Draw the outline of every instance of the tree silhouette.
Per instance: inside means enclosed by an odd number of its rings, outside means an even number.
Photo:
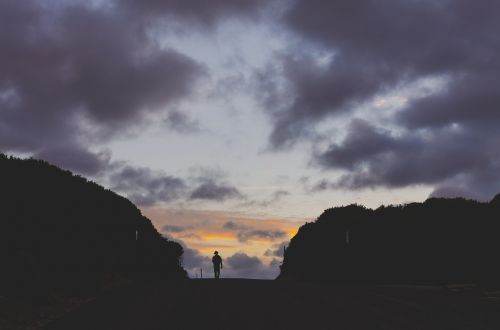
[[[279,279],[289,278],[303,280],[318,281],[366,283],[396,283],[429,284],[462,283],[466,282],[489,284],[500,283],[500,194],[488,204],[460,198],[450,199],[431,198],[423,203],[413,203],[405,205],[382,207],[373,210],[357,205],[327,209],[315,222],[303,225],[291,242],[285,253]]]
[[[58,168],[43,161],[31,159],[26,160],[0,155],[0,259],[2,263],[0,274],[0,295],[32,294],[56,291],[74,294],[87,293],[98,289],[106,281],[121,279],[186,278],[186,271],[179,265],[183,250],[178,243],[167,240],[158,233],[149,220],[128,200],[84,178]]]

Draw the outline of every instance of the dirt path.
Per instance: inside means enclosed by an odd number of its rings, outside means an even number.
[[[164,282],[139,286],[113,293],[98,299],[48,326],[46,330],[122,330],[135,329],[139,330],[168,329],[178,330],[187,329],[254,329],[365,329],[369,330],[388,329],[402,330],[407,329],[447,329],[500,330],[500,302],[495,294],[488,296],[472,289],[454,291],[437,288],[369,287],[346,287],[267,281],[245,280],[193,280],[177,282]]]

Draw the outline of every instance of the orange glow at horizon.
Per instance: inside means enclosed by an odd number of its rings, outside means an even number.
[[[269,250],[273,251],[283,248],[280,246],[285,244],[297,233],[298,229],[305,221],[297,221],[286,219],[270,219],[254,218],[250,216],[232,212],[215,211],[158,209],[144,209],[145,215],[149,217],[159,231],[174,240],[181,241],[189,248],[197,250],[203,255],[211,256],[215,250],[219,251],[223,256],[228,257],[237,252],[244,253],[250,256],[255,256],[268,262],[277,257],[264,254]],[[252,235],[243,239],[237,235],[251,231],[261,233],[279,233],[275,236],[269,235]],[[168,231],[169,226],[175,226],[176,230]],[[233,225],[232,227],[227,225],[230,221]]]

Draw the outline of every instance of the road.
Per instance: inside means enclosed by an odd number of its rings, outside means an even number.
[[[226,329],[236,330],[283,329],[349,329],[364,330],[391,329],[398,330],[413,329],[500,330],[500,302],[498,292],[486,294],[477,289],[461,289],[357,286],[339,286],[273,281],[223,279],[218,281],[214,280],[167,281],[140,285],[110,293],[87,304],[50,324],[46,330],[124,330],[135,329],[139,330]]]

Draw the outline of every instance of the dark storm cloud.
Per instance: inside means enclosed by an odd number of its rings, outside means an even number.
[[[335,182],[321,181],[314,185],[313,190],[322,190],[330,188],[340,188],[359,189],[378,186],[393,187],[403,187],[408,185],[442,183],[448,186],[446,195],[439,185],[435,194],[449,196],[453,188],[452,182],[461,182],[466,178],[474,177],[476,182],[468,186],[469,193],[464,196],[485,199],[492,197],[480,193],[481,189],[487,194],[495,192],[486,190],[487,180],[479,180],[479,176],[486,175],[491,179],[496,178],[493,182],[495,186],[500,176],[495,174],[495,167],[492,167],[498,154],[495,147],[482,144],[482,140],[488,140],[488,135],[475,134],[456,128],[445,128],[438,130],[408,133],[396,136],[387,131],[374,127],[366,122],[358,119],[351,123],[347,136],[341,143],[331,146],[323,153],[316,155],[316,159],[320,165],[327,168],[344,170],[349,173],[343,175]],[[480,190],[478,185],[483,185]],[[467,189],[462,189],[462,194]],[[443,194],[437,192],[441,190]]]
[[[469,196],[484,196],[500,189],[500,176],[496,174],[500,156],[495,150],[499,139],[500,99],[497,88],[500,84],[500,60],[497,55],[500,51],[500,22],[497,18],[500,2],[492,0],[477,2],[462,0],[379,1],[369,0],[353,1],[299,0],[293,2],[283,19],[289,30],[301,37],[308,52],[293,50],[281,56],[274,69],[259,73],[263,88],[263,98],[275,125],[269,141],[274,148],[288,147],[299,139],[315,137],[314,128],[321,120],[339,115],[348,116],[357,106],[395,89],[402,84],[412,83],[422,78],[439,77],[446,81],[445,88],[409,101],[406,107],[397,112],[390,125],[397,133],[354,120],[344,141],[334,143],[325,150],[315,153],[315,162],[325,168],[341,170],[346,173],[340,180],[333,182],[325,180],[317,184],[317,190],[342,187],[352,189],[381,186],[394,187],[416,184],[429,184],[437,188],[433,193],[447,195],[467,191]]]
[[[138,168],[130,166],[126,166],[113,173],[110,177],[111,189],[124,193],[134,202],[141,206],[151,206],[158,202],[169,202],[183,197],[187,189],[187,186],[183,179],[167,175],[160,172],[155,172],[147,168]]]
[[[86,175],[98,175],[102,170],[112,168],[113,164],[111,161],[111,153],[108,151],[93,152],[86,149],[79,145],[71,145],[65,144],[63,145],[54,145],[40,150],[33,155],[34,158],[47,160],[59,167],[66,169],[70,169]]]
[[[206,69],[190,58],[171,49],[160,47],[152,32],[166,28],[161,20],[175,19],[180,22],[187,19],[192,23],[185,23],[186,30],[197,20],[213,24],[219,19],[233,15],[252,16],[256,13],[259,1],[119,1],[90,3],[83,1],[57,1],[43,2],[32,0],[19,1],[7,0],[0,3],[0,100],[0,151],[31,153],[85,174],[94,174],[107,167],[106,162],[98,163],[102,155],[95,152],[93,161],[88,147],[126,132],[130,128],[144,123],[148,115],[166,112],[169,107],[189,94],[200,76],[206,75]],[[173,130],[185,132],[196,128],[196,124],[183,114],[174,112],[167,116],[167,126]],[[81,153],[86,163],[81,165],[74,161],[76,153]],[[150,20],[154,12],[158,19]]]
[[[135,0],[122,0],[122,2],[132,10],[154,17],[163,16],[169,17],[187,19],[192,23],[196,24],[211,25],[219,19],[232,16],[239,17],[256,17],[264,4],[269,1],[263,0],[213,0],[209,1],[203,0],[143,0],[139,1]]]
[[[217,182],[211,179],[201,184],[191,193],[190,198],[194,200],[204,200],[223,201],[229,199],[239,199],[243,197],[240,191],[235,187],[231,185]]]
[[[160,49],[150,40],[142,29],[140,19],[120,10],[107,11],[76,4],[59,6],[43,5],[36,1],[3,1],[0,5],[0,42],[3,48],[0,57],[0,148],[9,151],[35,152],[38,156],[69,168],[91,174],[99,171],[98,153],[91,161],[91,152],[86,150],[86,145],[113,134],[119,134],[130,125],[142,118],[145,113],[161,110],[165,105],[179,99],[188,93],[192,84],[202,71],[201,66],[185,56],[168,49]],[[89,161],[79,164],[74,155],[79,152]]]

